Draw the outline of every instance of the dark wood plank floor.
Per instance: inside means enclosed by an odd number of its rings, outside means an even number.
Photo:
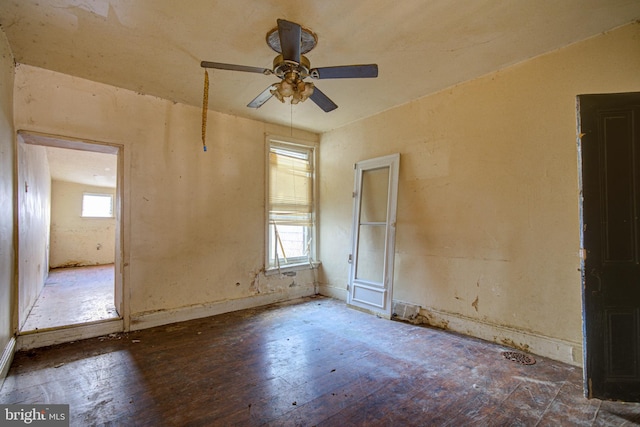
[[[269,425],[276,426],[470,426],[553,426],[632,425],[640,423],[640,404],[615,403],[582,398],[581,369],[540,357],[532,366],[506,360],[501,354],[505,347],[434,329],[385,320],[347,308],[342,301],[316,297],[130,333],[110,336],[18,353],[0,393],[0,403],[69,403],[72,425],[165,426]]]

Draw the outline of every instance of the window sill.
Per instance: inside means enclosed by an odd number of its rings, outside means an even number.
[[[292,272],[307,270],[316,269],[321,265],[321,261],[315,261],[311,263],[311,264],[307,262],[303,263],[286,265],[279,268],[275,267],[270,267],[265,270],[265,276],[268,276],[278,274],[284,274]]]

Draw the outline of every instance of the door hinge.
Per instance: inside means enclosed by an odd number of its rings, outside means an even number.
[[[350,286],[348,283],[346,288],[348,292],[350,290]]]
[[[581,248],[579,252],[579,255],[580,257],[583,261],[586,260],[587,256],[587,250],[583,248]]]
[[[352,254],[349,254],[348,257],[348,263],[352,263],[353,261],[353,259]]]
[[[357,193],[356,192],[352,192],[352,198],[356,198]]]

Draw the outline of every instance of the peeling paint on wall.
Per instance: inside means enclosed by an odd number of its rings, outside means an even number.
[[[433,315],[429,313],[424,314],[426,315],[418,315],[416,318],[416,324],[422,324],[436,328],[445,330],[449,330],[449,321],[447,320],[437,318]]]
[[[250,285],[249,290],[252,295],[260,294],[261,293],[260,286],[260,278],[264,276],[264,269],[262,268],[257,271],[253,273],[253,278],[251,281]]]
[[[478,311],[478,306],[479,300],[479,296],[476,296],[476,297],[473,303],[471,304],[473,308],[474,308],[477,313]]]
[[[506,338],[502,338],[498,339],[498,337],[494,337],[494,342],[503,344],[503,345],[523,351],[528,352],[530,348],[531,347],[527,344],[514,342],[512,339]]]

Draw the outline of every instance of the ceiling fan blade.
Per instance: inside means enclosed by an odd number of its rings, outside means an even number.
[[[203,61],[202,60],[201,65],[202,68],[209,68],[226,70],[237,71],[249,72],[263,74],[268,75],[272,74],[272,70],[263,68],[247,66],[231,64],[219,63],[215,62]]]
[[[271,91],[275,85],[271,85],[268,87],[248,104],[247,107],[254,108],[259,108],[273,96],[271,92]]]
[[[328,79],[351,78],[374,78],[378,76],[378,68],[377,64],[365,64],[363,65],[355,65],[339,66],[315,68],[310,71],[310,76],[315,79]]]
[[[298,64],[300,63],[301,47],[301,39],[302,31],[300,25],[295,23],[280,19],[277,20],[278,26],[278,31],[280,40],[281,52],[285,61],[292,61]]]
[[[335,110],[338,106],[329,98],[315,86],[313,93],[309,98],[320,107],[323,111],[328,112]]]

